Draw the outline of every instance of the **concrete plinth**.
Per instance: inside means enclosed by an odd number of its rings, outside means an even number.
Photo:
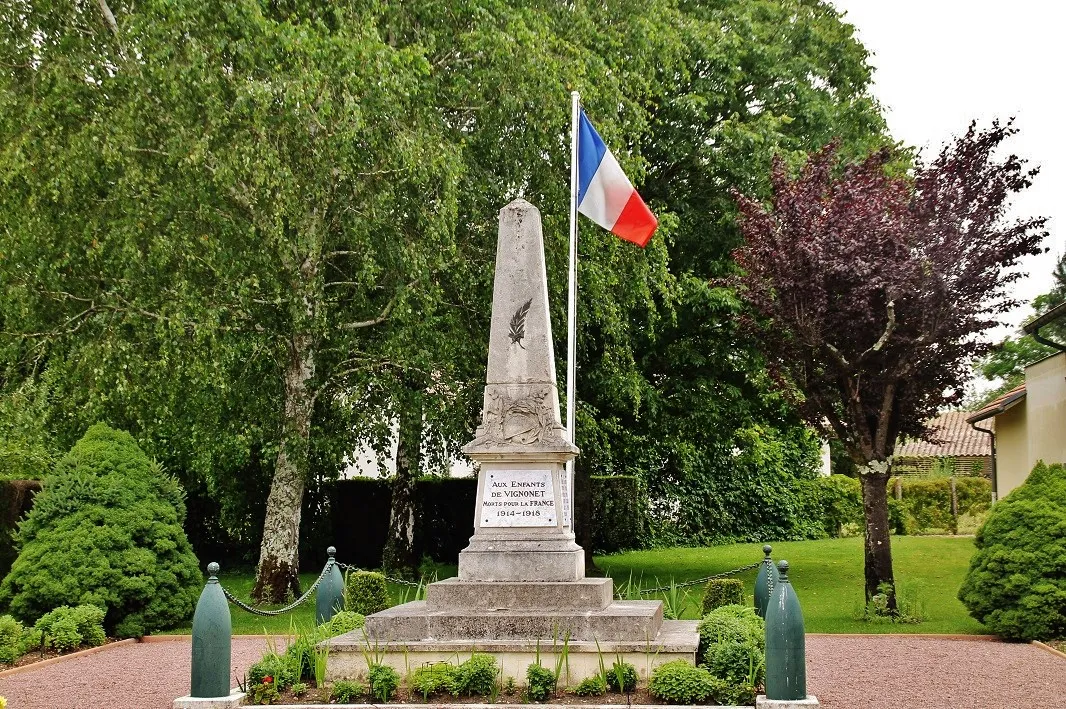
[[[506,640],[516,640],[550,642],[554,638],[564,638],[568,633],[571,640],[594,641],[644,641],[656,638],[663,623],[662,603],[658,601],[617,601],[600,610],[580,609],[547,611],[525,610],[430,609],[425,601],[415,601],[367,616],[365,628],[366,636],[373,642],[385,643],[398,641],[441,640],[456,640],[472,642]]]
[[[576,581],[562,582],[489,582],[461,581],[455,578],[429,584],[426,588],[426,606],[432,610],[471,610],[486,611],[509,610],[534,610],[547,612],[579,609],[586,610],[603,610],[613,602],[613,581],[609,578],[584,578]]]
[[[502,678],[512,677],[522,683],[528,666],[537,660],[538,649],[542,666],[554,669],[557,658],[561,656],[564,643],[561,636],[556,640],[487,640],[474,642],[467,640],[427,640],[403,642],[376,642],[357,630],[327,641],[330,650],[327,674],[329,681],[365,676],[367,658],[378,659],[404,674],[424,665],[439,662],[462,663],[475,652],[492,654],[501,666]],[[599,672],[601,659],[608,667],[617,657],[632,664],[646,680],[654,668],[666,662],[679,659],[694,662],[699,640],[696,630],[697,621],[664,621],[656,637],[645,640],[609,641],[572,640],[566,644],[569,678],[564,664],[563,682],[574,684]]]
[[[173,709],[229,709],[239,707],[245,698],[246,694],[233,688],[230,695],[223,697],[205,698],[186,696],[175,699],[173,703]]]
[[[808,695],[805,699],[799,700],[770,700],[764,695],[758,695],[756,699],[756,709],[811,709],[821,706],[816,696]]]

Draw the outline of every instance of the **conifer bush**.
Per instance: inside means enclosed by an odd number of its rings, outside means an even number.
[[[1066,636],[1066,468],[1061,464],[1048,465],[1039,461],[1024,484],[993,506],[985,522],[978,531],[975,540],[977,549],[958,595],[973,617],[1002,637],[1011,640],[1040,640]]]
[[[20,553],[0,588],[0,607],[6,606],[12,615],[28,624],[58,606],[91,604],[105,610],[104,627],[110,636],[135,637],[184,623],[192,616],[202,583],[202,574],[182,526],[185,514],[184,495],[178,483],[149,458],[129,434],[98,423],[89,429],[46,478],[31,511],[19,529]]]

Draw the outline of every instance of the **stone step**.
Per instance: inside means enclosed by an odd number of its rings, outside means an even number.
[[[396,642],[380,642],[367,638],[361,629],[322,642],[328,648],[327,677],[331,680],[365,676],[368,661],[385,663],[404,674],[424,665],[440,662],[458,663],[469,658],[472,652],[490,653],[495,656],[502,672],[501,677],[513,677],[523,682],[528,665],[539,660],[544,667],[553,668],[563,652],[563,642],[527,640],[427,640]],[[590,641],[572,640],[567,644],[564,668],[568,668],[569,677],[561,679],[565,684],[572,685],[599,672],[601,661],[609,668],[616,659],[633,664],[642,678],[647,679],[654,667],[672,660],[683,659],[694,664],[699,640],[696,621],[667,621],[663,622],[659,632],[654,638],[626,641]]]
[[[457,578],[450,579],[429,584],[426,588],[426,604],[428,609],[434,611],[460,610],[499,611],[508,610],[571,611],[604,610],[613,602],[613,581],[609,578],[587,578],[576,581],[562,582],[496,582],[462,581]]]
[[[365,629],[368,640],[375,643],[427,640],[465,640],[469,641],[516,640],[550,642],[554,639],[561,641],[569,631],[570,640],[593,641],[646,641],[657,637],[663,621],[662,601],[616,601],[601,610],[574,611],[504,610],[431,610],[425,601],[415,601],[367,616]]]

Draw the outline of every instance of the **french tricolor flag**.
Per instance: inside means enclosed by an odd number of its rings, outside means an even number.
[[[657,227],[657,219],[648,208],[601,139],[584,112],[580,110],[577,146],[578,162],[578,211],[614,234],[641,247],[646,245]]]

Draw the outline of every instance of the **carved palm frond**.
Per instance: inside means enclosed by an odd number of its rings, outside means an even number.
[[[522,340],[525,335],[525,322],[532,303],[532,297],[516,310],[510,321],[509,336],[511,344],[518,344],[522,346]]]

